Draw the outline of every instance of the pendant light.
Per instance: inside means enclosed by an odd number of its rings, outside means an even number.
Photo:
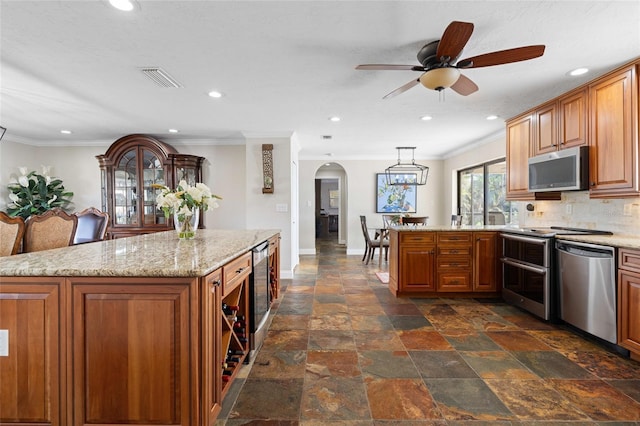
[[[415,163],[414,154],[416,147],[396,147],[398,154],[398,160],[396,164],[390,166],[385,169],[386,181],[388,185],[412,185],[417,186],[426,184],[428,175],[429,167]],[[403,162],[401,153],[411,150],[411,160]],[[405,157],[408,156],[405,152]]]

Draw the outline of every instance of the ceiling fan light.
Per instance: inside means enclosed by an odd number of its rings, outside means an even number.
[[[444,67],[440,68],[436,68],[428,71],[421,75],[419,79],[420,83],[425,87],[432,90],[437,90],[439,91],[452,86],[457,81],[460,76],[460,72],[457,68],[449,67]]]

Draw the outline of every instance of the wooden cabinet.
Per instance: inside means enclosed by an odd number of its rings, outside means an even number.
[[[618,341],[619,345],[630,350],[634,359],[640,360],[640,250],[623,249],[619,249],[618,290]]]
[[[556,100],[537,108],[532,115],[532,120],[534,124],[534,129],[532,137],[532,146],[531,155],[538,155],[547,152],[556,151],[558,148],[558,107]]]
[[[528,159],[530,156],[530,147],[532,142],[534,117],[532,113],[528,113],[519,117],[513,119],[507,122],[506,158],[507,166],[507,191],[506,198],[509,200],[518,200],[533,199],[533,194],[528,191]]]
[[[166,220],[162,211],[157,208],[156,201],[157,190],[151,187],[155,183],[173,188],[183,179],[192,184],[202,181],[201,167],[204,157],[179,154],[173,147],[150,136],[134,134],[119,139],[112,144],[104,155],[97,156],[101,168],[102,190],[102,210],[109,213],[110,221],[107,233],[109,238],[116,238],[172,229],[171,218]]]
[[[533,130],[531,155],[534,156],[563,149],[587,144],[587,122],[588,118],[587,103],[587,92],[586,88],[580,88],[564,95],[535,109],[533,114],[534,132]]]
[[[589,93],[591,117],[590,136],[590,194],[591,198],[636,196],[640,195],[638,161],[638,103],[637,64],[633,64],[595,81],[589,85]]]
[[[499,262],[500,250],[499,233],[495,232],[473,232],[473,291],[480,292],[495,292],[499,286],[501,280]]]
[[[197,424],[199,416],[195,409],[200,381],[195,354],[199,345],[198,316],[192,312],[192,306],[197,300],[197,278],[69,278],[70,290],[70,337],[69,378],[73,396],[70,401],[73,418],[68,424],[78,425],[93,424],[127,425],[134,424],[165,424],[182,425]]]
[[[568,93],[559,98],[558,103],[559,136],[558,145],[560,149],[578,146],[587,145],[588,115],[589,117],[587,92],[586,88],[582,87]]]
[[[436,290],[436,277],[435,273],[436,263],[436,242],[434,233],[418,232],[408,232],[400,234],[399,239],[399,292],[427,292]]]
[[[472,290],[472,232],[467,232],[437,232],[437,291],[444,292],[467,292]]]
[[[202,322],[202,374],[203,385],[202,390],[202,411],[203,425],[213,425],[222,407],[222,381],[219,368],[222,364],[224,359],[219,348],[222,340],[221,307],[221,292],[223,277],[221,267],[205,277],[201,286],[201,297],[203,309]]]
[[[498,232],[490,231],[483,232],[475,231],[401,231],[391,230],[390,235],[389,290],[396,296],[441,296],[445,294],[465,296],[473,295],[480,296],[497,295],[500,280],[498,252],[499,238]]]
[[[63,278],[11,278],[3,277],[0,289],[0,328],[5,334],[8,351],[6,356],[0,356],[0,425],[19,424],[65,426],[70,423],[65,409],[66,401],[65,332],[62,306],[64,299]]]

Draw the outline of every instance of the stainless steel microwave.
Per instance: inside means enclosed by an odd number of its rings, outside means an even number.
[[[589,173],[588,146],[580,146],[561,150],[532,157],[528,159],[529,192],[588,190]]]

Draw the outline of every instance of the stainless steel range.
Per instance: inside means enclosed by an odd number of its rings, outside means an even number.
[[[610,232],[576,228],[556,227],[549,227],[517,228],[507,227],[502,230],[501,235],[503,239],[503,254],[501,259],[503,266],[503,297],[507,302],[520,307],[546,320],[553,320],[557,319],[558,299],[558,294],[554,245],[556,235],[579,235],[602,234],[610,235]]]

